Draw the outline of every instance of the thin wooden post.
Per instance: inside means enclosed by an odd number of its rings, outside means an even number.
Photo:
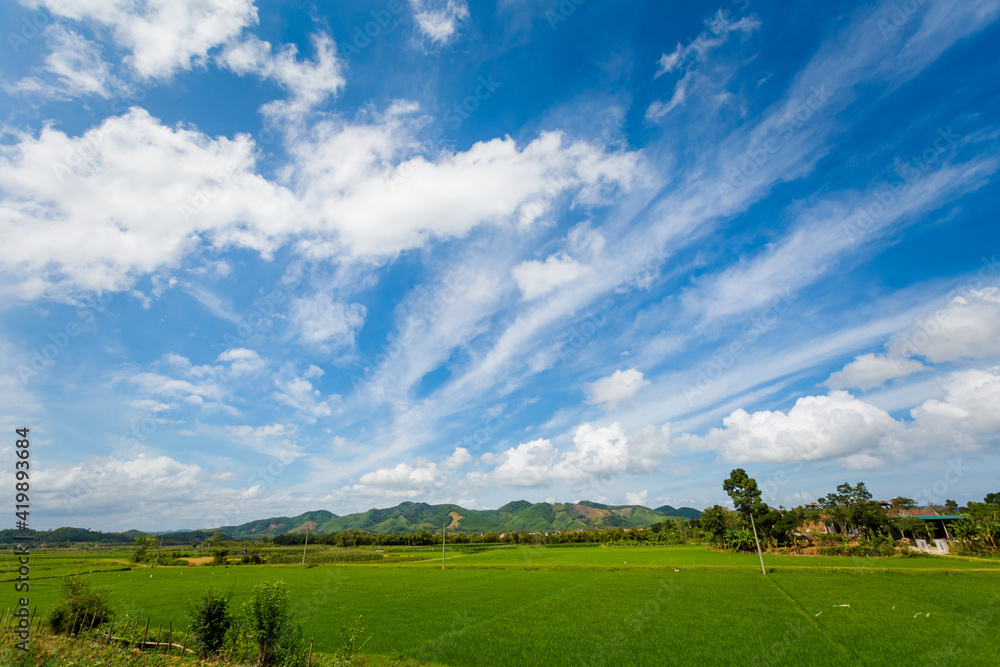
[[[35,605],[32,610],[31,614],[30,619],[33,619],[36,617],[37,605]],[[30,628],[30,620],[29,621],[29,630]]]
[[[161,642],[162,630],[162,625],[161,623],[158,627],[157,632],[156,649],[159,650],[159,646]]]
[[[116,621],[116,616],[112,616],[110,623],[110,627],[107,632],[107,641],[106,643],[110,644],[114,633],[114,628]]]
[[[7,617],[8,613],[10,612],[10,608],[7,608],[3,613],[2,617],[0,617],[0,627],[6,627]]]
[[[310,636],[310,643],[307,661],[307,667],[311,667],[311,660],[313,649],[314,638]]]
[[[308,544],[309,528],[307,527],[305,538],[305,542],[303,552],[301,567],[304,567],[305,563],[306,555],[306,549]]]
[[[40,633],[41,629],[42,619],[40,616],[37,621],[36,628],[36,635]]]
[[[69,631],[68,636],[72,636],[75,631],[76,618],[80,611],[75,611],[71,623],[69,627]]]
[[[97,616],[97,611],[96,608],[92,617],[90,625],[88,631],[92,631],[95,626],[95,624]],[[103,619],[103,615],[102,613],[102,617]]]
[[[764,576],[767,576],[766,570],[763,563],[762,552],[760,546],[759,541],[756,530],[752,512],[751,511],[750,516],[752,525],[756,544],[760,560],[761,567],[763,572]]]
[[[162,549],[163,537],[161,534],[160,538],[157,552],[156,557],[154,561],[153,569],[155,569],[157,565],[159,556],[160,554],[160,550]]]
[[[172,653],[172,619],[169,623],[168,636],[168,655]]]
[[[148,633],[149,618],[148,616],[145,624],[144,631],[141,644],[139,646],[140,649],[144,649]]]

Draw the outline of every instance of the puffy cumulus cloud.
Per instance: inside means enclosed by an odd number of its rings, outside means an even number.
[[[1000,355],[1000,288],[988,287],[955,297],[946,307],[918,320],[906,331],[894,337],[889,347],[891,353],[901,356],[921,356],[933,362],[952,361],[965,358],[979,359]]]
[[[644,490],[640,492],[626,492],[626,500],[628,504],[644,506],[648,498],[648,490]]]
[[[915,360],[868,353],[857,357],[841,370],[831,374],[824,384],[832,389],[844,389],[850,387],[856,387],[864,391],[870,389],[881,386],[887,381],[923,371],[928,369],[920,362]]]
[[[552,255],[543,262],[535,260],[526,261],[513,267],[511,273],[518,285],[525,300],[532,300],[550,293],[558,287],[575,281],[591,272],[591,267],[579,263],[567,255]]]
[[[659,430],[652,427],[641,429],[631,439],[627,437],[620,423],[615,422],[606,427],[595,427],[590,424],[583,424],[577,427],[573,437],[574,448],[564,451],[557,450],[548,439],[539,439],[520,444],[501,453],[483,455],[482,462],[495,466],[488,472],[472,472],[466,477],[469,482],[475,484],[495,484],[503,486],[532,487],[558,482],[577,483],[609,475],[650,472],[658,468],[662,457],[669,453],[669,426]]]
[[[422,35],[435,44],[446,44],[455,38],[462,22],[468,19],[470,14],[466,0],[409,0],[414,13],[414,18]]]
[[[634,368],[626,370],[617,370],[611,376],[600,379],[588,385],[587,390],[590,402],[605,404],[615,407],[618,403],[632,399],[641,388],[652,383],[644,379],[644,374]]]
[[[457,469],[468,465],[473,462],[473,458],[466,448],[462,447],[457,447],[454,452],[443,461],[442,466],[443,468],[451,470]]]
[[[921,447],[925,449],[943,448],[948,450],[965,449],[976,449],[996,444],[1000,438],[1000,366],[982,370],[973,369],[953,372],[940,381],[946,395],[943,400],[931,399],[911,411],[913,421],[899,438],[897,445],[899,454],[904,455],[910,448]]]
[[[949,452],[976,450],[997,445],[1000,431],[1000,370],[1000,366],[984,370],[972,369],[953,372],[939,380],[945,392],[944,399],[931,399],[910,411],[910,420],[896,420],[883,410],[856,398],[844,391],[833,391],[827,396],[800,397],[788,413],[765,411],[753,413],[737,410],[723,420],[724,427],[711,429],[705,436],[682,435],[677,440],[694,450],[715,450],[721,459],[730,463],[808,461],[836,459],[848,468],[867,469],[881,466],[888,460],[905,460],[917,455],[941,455]]]
[[[46,7],[55,17],[108,27],[118,45],[130,52],[128,62],[138,75],[144,78],[167,78],[176,72],[206,62],[209,51],[235,38],[247,27],[257,23],[257,10],[252,0],[148,0],[139,3],[133,0],[21,0],[22,4],[34,8]]]
[[[217,357],[217,361],[221,362],[225,362],[229,364],[229,370],[232,375],[238,377],[244,375],[255,373],[265,367],[266,363],[255,351],[243,348],[234,348],[223,352]]]
[[[573,192],[575,201],[597,202],[611,190],[630,188],[641,177],[642,153],[609,151],[585,142],[567,143],[559,132],[545,133],[520,148],[509,138],[476,143],[468,151],[436,154],[432,160],[416,155],[414,104],[397,103],[384,113],[354,124],[330,118],[306,126],[286,126],[289,160],[276,184],[256,173],[255,144],[248,136],[211,138],[190,127],[166,127],[139,107],[107,120],[76,138],[47,126],[37,136],[17,135],[13,144],[0,146],[0,235],[20,251],[0,258],[0,272],[23,298],[46,296],[68,299],[78,292],[127,289],[138,276],[173,268],[205,246],[249,248],[268,258],[275,249],[297,239],[299,251],[315,256],[383,260],[433,241],[461,237],[480,225],[515,225],[542,214],[537,202]]]
[[[840,459],[880,449],[886,437],[898,431],[901,425],[883,410],[860,400],[843,391],[833,391],[828,396],[802,396],[787,413],[780,411],[762,411],[751,414],[739,408],[723,420],[723,428],[713,428],[704,436],[681,435],[677,441],[695,450],[713,450],[727,463],[741,463],[753,461],[776,462]]]
[[[298,50],[294,44],[286,45],[274,54],[270,43],[251,36],[241,40],[231,42],[217,58],[217,62],[222,66],[241,75],[251,74],[274,81],[289,93],[289,98],[268,103],[261,109],[264,113],[273,117],[296,119],[306,112],[320,105],[339,91],[346,82],[333,40],[326,33],[317,33],[311,37],[315,54],[313,61],[302,61],[298,59]]]
[[[166,127],[142,109],[135,108],[122,116],[111,117],[77,138],[46,126],[37,137],[21,135],[17,144],[0,147],[0,234],[21,252],[0,258],[0,269],[24,297],[60,296],[77,291],[123,290],[134,276],[177,265],[205,239],[218,247],[233,244],[254,248],[266,255],[273,247],[270,237],[280,234],[293,203],[288,192],[255,174],[254,143],[246,136],[212,139],[192,129]]]
[[[335,302],[329,294],[319,293],[311,296],[294,299],[290,306],[289,315],[303,342],[309,345],[317,345],[330,350],[354,347],[356,333],[363,326],[367,312],[363,305],[357,304],[346,304]]]
[[[418,498],[444,486],[447,475],[433,462],[419,461],[414,467],[406,463],[401,463],[391,468],[383,468],[363,474],[356,484],[343,487],[339,493],[355,499],[359,497],[370,499],[395,499]]]
[[[416,146],[412,137],[414,105],[398,103],[376,122],[358,126],[336,121],[318,122],[307,134],[294,139],[290,148],[294,163],[289,170],[289,181],[299,194],[304,214],[318,232],[335,235],[339,251],[355,256],[388,257],[431,241],[462,237],[480,224],[521,224],[532,221],[544,211],[539,202],[573,191],[578,199],[599,200],[603,193],[618,188],[629,188],[639,180],[643,156],[636,152],[606,153],[601,147],[580,141],[567,144],[560,132],[546,132],[520,149],[511,138],[478,142],[464,152],[440,153],[432,162],[422,156],[406,156]]]

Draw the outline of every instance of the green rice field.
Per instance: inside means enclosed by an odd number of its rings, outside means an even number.
[[[387,549],[382,562],[307,567],[232,565],[124,569],[126,554],[109,555],[95,568],[93,555],[39,554],[32,564],[31,600],[41,613],[58,598],[60,577],[81,570],[97,585],[111,587],[118,612],[151,617],[151,624],[185,624],[187,603],[208,586],[234,589],[233,605],[239,605],[259,581],[283,579],[295,599],[297,617],[318,651],[332,653],[341,645],[341,628],[359,614],[366,629],[365,653],[415,658],[447,665],[859,665],[922,664],[1000,665],[1000,562],[957,558],[826,558],[783,556],[764,557],[769,576],[762,576],[756,556],[706,551],[702,546],[657,547],[517,548],[448,553],[447,570],[441,571],[441,551]],[[14,603],[12,557],[0,558],[0,608]]]

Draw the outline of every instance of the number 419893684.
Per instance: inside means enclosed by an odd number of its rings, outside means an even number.
[[[28,471],[30,467],[29,459],[30,455],[28,434],[29,428],[16,428],[16,434],[20,437],[16,441],[16,455],[18,459],[15,464],[16,471],[15,476],[17,480],[15,486],[16,513],[18,529],[24,530],[28,528],[29,504],[29,498],[28,491],[30,490],[29,475]]]

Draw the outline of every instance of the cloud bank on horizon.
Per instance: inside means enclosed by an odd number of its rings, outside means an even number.
[[[4,7],[0,160],[0,420],[6,433],[27,425],[33,434],[34,527],[199,528],[321,508],[342,514],[409,500],[487,508],[523,499],[706,506],[726,500],[720,483],[737,464],[756,476],[772,505],[812,502],[841,482],[864,480],[878,496],[905,495],[927,503],[974,500],[1000,488],[1000,232],[996,226],[1000,100],[996,93],[1000,1],[758,6],[747,2],[604,4],[536,1],[394,0],[306,9],[277,2],[180,0],[77,2],[19,0]],[[13,457],[13,436],[0,443],[0,456]]]

